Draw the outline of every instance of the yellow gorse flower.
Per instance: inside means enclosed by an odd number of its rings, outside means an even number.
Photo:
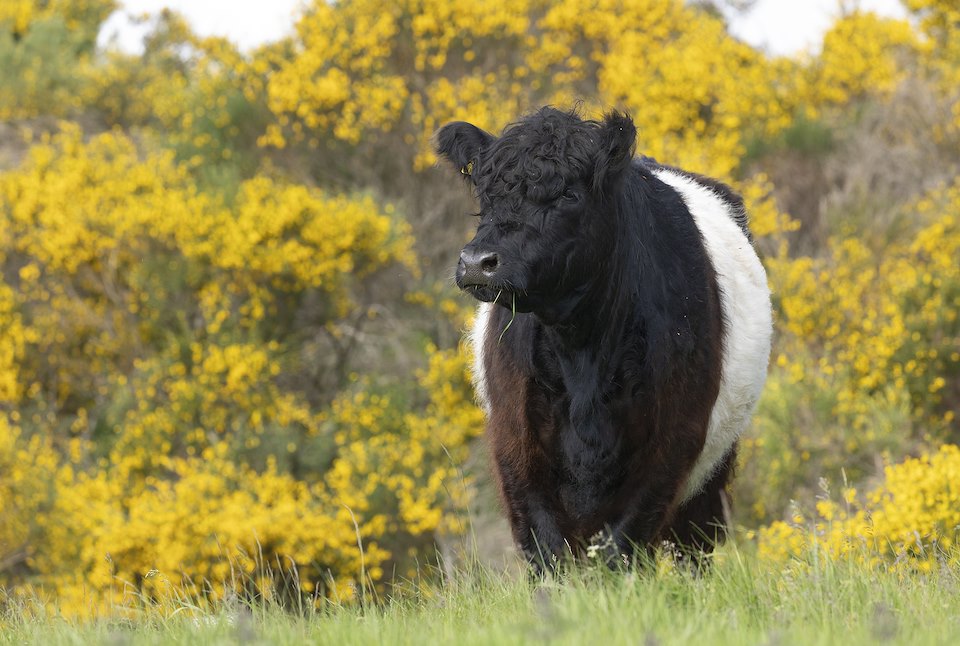
[[[817,549],[832,557],[849,557],[871,566],[926,571],[956,557],[955,546],[960,535],[960,489],[957,483],[960,475],[960,447],[945,444],[938,451],[885,467],[883,481],[858,502],[855,489],[845,489],[842,500],[822,499],[816,504],[816,512],[810,519],[801,516],[790,523],[777,521],[759,530],[756,535],[761,558],[781,564],[793,559],[795,563],[807,563]]]

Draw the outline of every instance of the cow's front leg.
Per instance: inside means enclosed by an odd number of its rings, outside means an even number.
[[[675,470],[667,468],[651,470],[661,476],[637,484],[623,502],[620,513],[609,519],[607,524],[608,542],[607,556],[618,564],[633,562],[643,552],[649,553],[675,514],[676,507],[684,479],[677,479]],[[679,468],[681,473],[688,471],[690,467],[684,466]]]
[[[624,514],[608,527],[619,562],[632,562],[640,552],[651,549],[667,518],[672,512],[672,503],[677,493],[677,488],[674,483],[664,482],[652,487],[641,496],[636,496],[630,501]]]
[[[498,460],[497,467],[500,478],[501,490],[514,540],[530,564],[537,573],[553,570],[557,564],[570,550],[560,527],[558,511],[547,495],[539,489],[539,482],[534,481],[529,474],[522,472],[508,460]]]

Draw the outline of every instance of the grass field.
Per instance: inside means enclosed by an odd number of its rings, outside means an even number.
[[[871,571],[853,563],[811,558],[806,564],[794,563],[780,569],[764,567],[745,551],[727,545],[706,575],[696,575],[670,567],[653,567],[641,573],[582,568],[561,578],[536,582],[475,566],[449,577],[439,587],[417,587],[407,596],[380,603],[332,605],[318,611],[296,612],[276,605],[252,606],[237,602],[208,613],[185,605],[161,609],[141,618],[77,623],[60,618],[31,616],[8,603],[0,623],[1,644],[292,644],[311,643],[334,644],[686,644],[794,644],[960,644],[960,572],[946,567],[927,574]]]

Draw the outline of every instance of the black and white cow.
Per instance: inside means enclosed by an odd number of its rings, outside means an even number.
[[[503,499],[516,542],[537,568],[564,554],[579,553],[593,536],[605,535],[620,556],[665,540],[707,552],[724,534],[724,498],[741,432],[747,427],[765,381],[772,332],[770,298],[764,270],[752,246],[742,200],[724,184],[634,155],[636,131],[630,117],[613,112],[600,121],[583,120],[576,114],[545,108],[510,125],[499,138],[461,121],[440,128],[435,138],[436,151],[471,181],[480,206],[477,233],[461,254],[455,278],[459,287],[481,301],[472,333],[475,388],[488,420],[487,433]]]

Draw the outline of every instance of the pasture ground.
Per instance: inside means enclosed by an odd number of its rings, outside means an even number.
[[[433,587],[413,586],[413,592],[389,602],[329,606],[321,610],[298,613],[275,604],[251,606],[238,603],[209,612],[183,606],[157,609],[142,618],[77,622],[55,617],[29,616],[8,605],[0,622],[0,644],[338,644],[597,644],[605,646],[616,644],[806,644],[956,644],[960,638],[960,572],[945,566],[931,572],[872,570],[854,562],[825,560],[817,555],[780,567],[763,566],[745,549],[726,545],[707,574],[696,575],[663,562],[642,572],[611,572],[599,567],[577,570],[560,578],[537,582],[472,565]]]

